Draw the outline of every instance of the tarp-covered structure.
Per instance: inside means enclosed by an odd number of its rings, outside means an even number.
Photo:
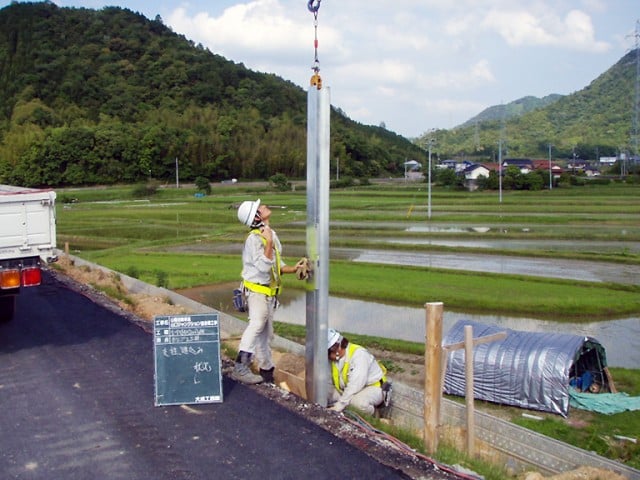
[[[505,339],[476,345],[473,350],[474,398],[487,401],[554,413],[567,417],[570,398],[569,393],[570,383],[575,386],[583,378],[597,384],[601,391],[609,391],[609,381],[606,368],[606,354],[603,346],[594,338],[570,334],[518,331],[461,319],[448,331],[443,340],[443,346],[463,342],[465,325],[472,325],[474,339],[502,332],[508,333]],[[448,352],[443,391],[448,394],[465,396],[465,358],[464,348]]]

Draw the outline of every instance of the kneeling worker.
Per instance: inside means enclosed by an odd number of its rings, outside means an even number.
[[[333,387],[329,391],[328,401],[331,410],[342,412],[349,404],[369,415],[374,415],[376,407],[383,403],[384,399],[382,387],[386,381],[385,373],[372,354],[368,352],[365,348],[350,342],[334,329],[328,329],[328,354],[331,365],[331,373],[333,381]]]

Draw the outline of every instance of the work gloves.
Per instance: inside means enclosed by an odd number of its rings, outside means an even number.
[[[296,263],[295,267],[296,277],[300,280],[306,280],[309,278],[313,271],[312,265],[308,258],[303,257]]]

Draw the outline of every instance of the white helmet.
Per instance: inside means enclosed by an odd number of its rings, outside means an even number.
[[[329,350],[332,346],[341,341],[342,337],[342,336],[339,332],[332,328],[328,328],[328,347],[327,347]]]
[[[249,227],[253,224],[258,208],[260,204],[260,199],[254,201],[244,201],[238,209],[237,214],[238,220],[243,224]]]

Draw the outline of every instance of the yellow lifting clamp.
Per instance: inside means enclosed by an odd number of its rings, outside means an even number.
[[[310,83],[311,86],[315,86],[319,91],[322,87],[322,80],[318,72],[311,76]]]

